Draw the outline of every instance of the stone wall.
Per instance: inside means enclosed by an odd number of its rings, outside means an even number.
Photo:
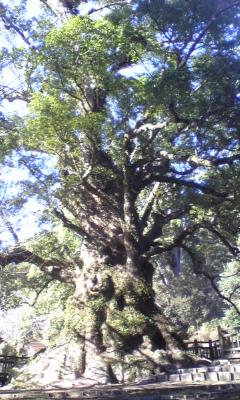
[[[203,382],[233,382],[238,381],[240,384],[240,364],[232,364],[228,362],[221,365],[201,367],[197,368],[179,369],[174,373],[161,373],[139,381],[138,384],[147,384],[161,382],[167,382],[171,383],[178,382],[186,383]]]

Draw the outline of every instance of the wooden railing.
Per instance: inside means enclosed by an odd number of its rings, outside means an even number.
[[[11,369],[16,366],[20,367],[25,364],[28,359],[28,357],[21,357],[4,355],[0,355],[0,383],[1,385],[5,385],[7,382],[9,378]]]
[[[206,358],[210,360],[215,360],[221,358],[240,358],[240,328],[235,329],[232,333],[230,333],[218,327],[218,334],[219,338],[217,340],[201,341],[195,340],[192,342],[186,342],[186,347],[188,351],[192,352],[198,356],[202,358]]]
[[[192,352],[197,355],[197,356],[202,358],[206,358],[210,360],[214,360],[219,358],[221,354],[220,346],[219,344],[219,340],[213,340],[215,341],[210,340],[206,342],[194,340],[193,342],[188,342],[186,343],[187,349],[188,351]]]
[[[224,330],[219,327],[218,330],[220,346],[221,350],[221,354],[226,357],[236,358],[240,358],[240,328],[235,329],[234,331],[230,333]]]

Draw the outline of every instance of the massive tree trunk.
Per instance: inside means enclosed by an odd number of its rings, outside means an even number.
[[[84,265],[76,281],[75,306],[82,325],[76,333],[82,343],[83,368],[80,372],[84,377],[102,382],[111,381],[122,381],[127,378],[136,378],[142,375],[144,369],[149,375],[159,370],[174,358],[174,353],[179,348],[180,342],[172,330],[165,318],[159,311],[154,301],[154,293],[152,288],[151,279],[152,268],[150,263],[147,267],[149,277],[129,271],[124,265],[108,265],[96,254],[84,249]],[[175,353],[176,359],[180,354]]]
[[[152,280],[153,269],[151,263],[146,263],[141,269],[137,268],[129,270],[125,264],[112,264],[106,262],[106,258],[91,248],[84,246],[82,250],[83,267],[77,267],[72,277],[64,272],[67,266],[63,264],[61,279],[75,282],[75,294],[69,298],[68,307],[68,323],[72,333],[69,337],[61,338],[58,345],[51,347],[31,361],[12,382],[14,387],[44,387],[48,385],[59,384],[66,386],[74,384],[97,384],[135,381],[143,377],[158,373],[164,370],[173,364],[180,366],[185,365],[191,360],[183,350],[182,342],[175,332],[174,328],[164,315],[155,302]],[[35,259],[34,262],[43,264],[42,260]],[[49,261],[44,266],[49,268]]]
[[[69,299],[68,310],[68,318],[72,335],[63,341],[62,337],[58,345],[41,354],[24,369],[12,383],[16,387],[30,387],[34,384],[43,387],[61,382],[65,386],[73,383],[84,384],[112,383],[134,381],[153,374],[163,371],[173,363],[178,366],[187,364],[190,359],[183,350],[182,343],[171,324],[166,318],[156,304],[152,284],[153,269],[151,264],[147,263],[141,269],[137,268],[129,270],[125,264],[112,264],[96,251],[84,245],[82,252],[83,265],[74,272],[75,294]],[[143,273],[144,269],[148,273]]]

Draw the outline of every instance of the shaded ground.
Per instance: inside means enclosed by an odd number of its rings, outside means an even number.
[[[33,399],[39,400],[54,399],[84,399],[107,400],[111,399],[122,400],[166,400],[170,399],[177,400],[193,400],[197,399],[220,400],[240,400],[240,383],[226,383],[220,382],[216,383],[206,382],[204,384],[198,383],[191,384],[169,383],[142,385],[114,385],[87,387],[78,387],[70,389],[55,388],[43,390],[10,390],[2,388],[0,391],[0,400],[11,399],[20,399],[24,400]]]

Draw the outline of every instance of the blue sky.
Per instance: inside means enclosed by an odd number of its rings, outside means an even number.
[[[16,230],[20,241],[24,241],[32,236],[37,232],[38,228],[37,220],[42,210],[42,205],[38,203],[35,199],[31,199],[26,204],[18,215],[11,215],[7,214],[6,209],[3,212],[13,227],[17,227]],[[0,200],[4,204],[4,198],[11,195],[16,195],[20,189],[20,185],[21,181],[29,178],[29,173],[26,168],[21,167],[13,162],[11,166],[2,167],[0,171],[0,185],[1,189]],[[21,85],[21,72],[14,67],[7,67],[1,73],[0,80],[0,84],[7,86],[11,88],[16,88]],[[27,112],[27,104],[23,101],[18,100],[11,102],[4,100],[0,105],[0,111],[2,111],[4,115],[9,116],[16,114],[22,116],[24,116]],[[8,230],[6,230],[4,223],[0,220],[0,229],[1,239],[4,247],[10,242],[12,242],[12,237]],[[40,11],[40,2],[36,1],[28,1],[27,14],[29,18],[39,13]],[[1,46],[9,48],[9,32],[3,29],[1,33]],[[14,45],[25,46],[25,44],[21,38],[22,37],[16,35]],[[11,6],[18,5],[21,0],[12,0],[10,3]],[[5,4],[9,5],[9,1],[3,1]]]

